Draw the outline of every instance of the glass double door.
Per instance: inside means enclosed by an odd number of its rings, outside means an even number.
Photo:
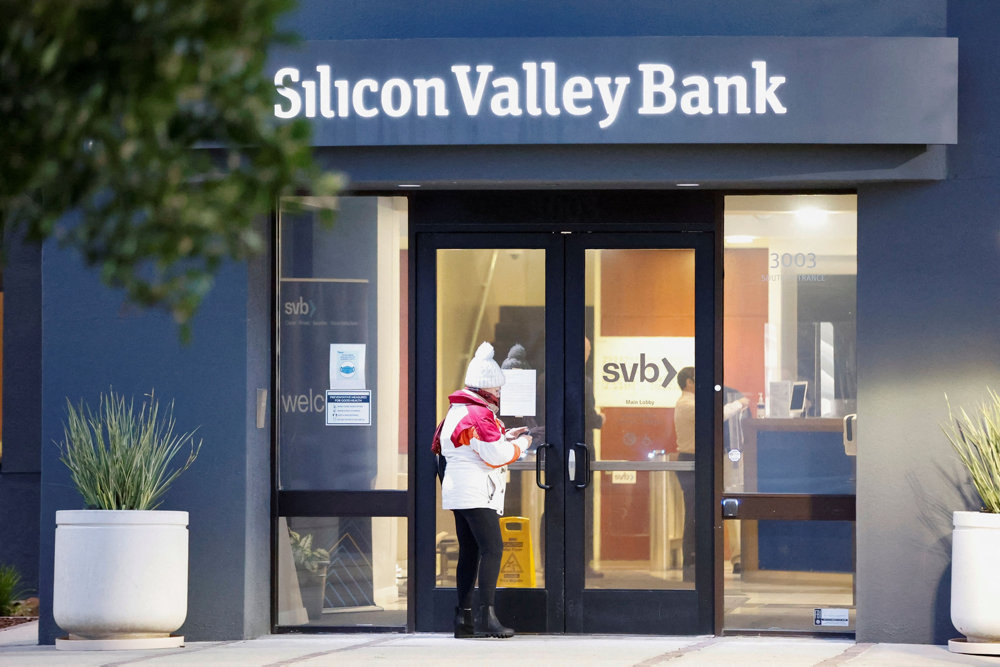
[[[708,233],[425,233],[416,235],[416,423],[419,447],[448,409],[448,395],[463,387],[467,363],[482,341],[491,342],[507,379],[501,394],[500,417],[508,428],[524,426],[533,434],[533,444],[523,458],[509,466],[504,516],[501,521],[505,546],[496,601],[500,618],[520,632],[691,634],[714,632],[713,497],[715,282],[712,235]],[[455,567],[458,549],[452,512],[443,510],[430,453],[417,460],[416,523],[417,587],[414,624],[417,630],[449,631],[455,603]]]

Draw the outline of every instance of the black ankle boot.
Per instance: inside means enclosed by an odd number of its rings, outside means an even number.
[[[494,608],[491,604],[481,607],[480,621],[476,634],[480,637],[509,638],[514,636],[514,630],[503,626],[496,617]]]
[[[456,607],[456,611],[454,623],[454,638],[471,638],[476,636],[472,610],[471,608],[466,608]]]

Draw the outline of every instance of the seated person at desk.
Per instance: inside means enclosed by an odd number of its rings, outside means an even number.
[[[695,461],[695,371],[694,367],[684,367],[677,373],[677,381],[682,393],[675,406],[674,423],[676,433],[677,449],[674,460],[683,461]],[[682,545],[683,561],[683,581],[694,581],[695,544],[696,546],[694,506],[695,502],[695,472],[677,472],[684,501],[684,524]],[[749,402],[745,396],[723,406],[723,419],[726,420],[737,415],[748,406]],[[734,555],[734,560],[738,560],[738,555]]]

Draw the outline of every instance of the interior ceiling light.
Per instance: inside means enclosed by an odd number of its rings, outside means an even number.
[[[419,184],[398,184],[399,189],[400,188],[418,188],[422,186]]]
[[[698,187],[701,185],[698,183],[677,183],[676,186],[679,187]]]
[[[725,242],[731,244],[749,244],[754,242],[757,237],[748,235],[732,235],[725,237]]]
[[[814,207],[803,207],[795,211],[796,219],[800,222],[806,224],[817,224],[825,222],[828,214],[828,211]]]

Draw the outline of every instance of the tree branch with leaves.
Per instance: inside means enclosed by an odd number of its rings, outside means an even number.
[[[0,0],[0,12],[5,16],[0,56],[0,117],[5,119],[0,148],[0,223],[5,231],[39,243],[50,238],[79,251],[86,263],[98,268],[105,283],[122,289],[132,303],[167,308],[188,336],[190,319],[212,285],[215,274],[226,260],[245,260],[266,246],[257,221],[273,209],[280,195],[306,189],[314,195],[334,195],[343,186],[339,175],[323,172],[313,159],[308,125],[302,121],[278,125],[273,118],[274,87],[263,71],[271,48],[294,42],[294,36],[278,31],[279,16],[295,7],[293,0]]]

